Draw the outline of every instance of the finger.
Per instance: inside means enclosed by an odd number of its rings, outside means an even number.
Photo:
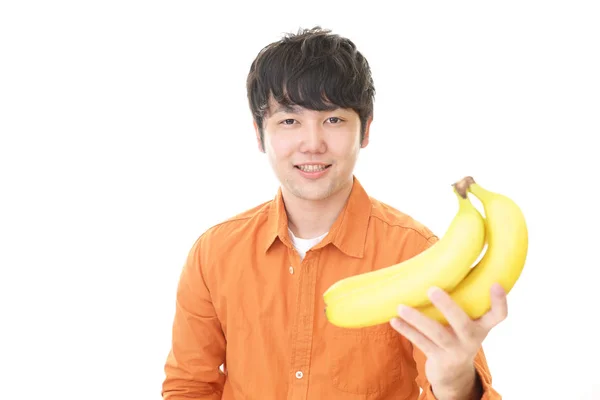
[[[488,331],[507,318],[508,312],[507,294],[502,285],[495,283],[491,288],[491,309],[480,318],[480,324],[484,330]]]
[[[464,341],[471,341],[478,338],[480,331],[478,324],[470,318],[470,316],[454,301],[448,293],[441,289],[433,286],[429,291],[429,297],[432,303],[444,316],[454,331],[457,337]]]
[[[448,349],[455,346],[457,337],[444,326],[435,320],[428,317],[414,308],[402,305],[398,307],[398,314],[400,318],[408,323],[437,346],[444,349]]]
[[[424,335],[406,321],[402,320],[401,318],[395,317],[390,321],[390,325],[399,333],[408,339],[412,343],[422,351],[428,358],[432,356],[436,351],[439,351],[439,347]]]

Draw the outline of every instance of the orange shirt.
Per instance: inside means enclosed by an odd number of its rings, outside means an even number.
[[[435,400],[424,372],[425,356],[388,324],[358,329],[345,329],[334,326],[326,320],[322,295],[331,284],[345,277],[389,266],[407,259],[421,252],[438,239],[434,234],[412,218],[369,196],[355,177],[354,185],[347,203],[325,238],[301,260],[288,235],[287,218],[280,189],[274,199],[208,229],[193,245],[183,268],[178,287],[171,348],[166,363],[162,395],[167,400],[211,399],[302,400],[306,399],[387,400]],[[474,362],[485,389],[484,400],[502,399],[491,385],[491,376],[481,348]],[[219,370],[222,363],[226,373]]]

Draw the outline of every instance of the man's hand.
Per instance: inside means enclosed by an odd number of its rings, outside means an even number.
[[[495,284],[491,291],[491,310],[476,320],[471,319],[451,298],[446,292],[438,288],[432,288],[429,293],[429,298],[445,317],[449,324],[445,326],[421,313],[416,309],[402,305],[398,307],[398,317],[392,319],[390,323],[393,328],[409,340],[424,353],[427,358],[425,369],[425,373],[434,393],[439,400],[463,400],[480,399],[482,394],[480,385],[474,365],[474,359],[484,340],[492,328],[504,320],[507,316],[507,303],[506,294],[501,285]]]

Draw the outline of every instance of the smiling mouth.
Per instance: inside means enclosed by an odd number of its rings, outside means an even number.
[[[331,166],[331,164],[320,164],[310,165],[306,164],[308,165],[298,165],[294,166],[294,167],[299,169],[304,172],[319,172],[323,171]]]

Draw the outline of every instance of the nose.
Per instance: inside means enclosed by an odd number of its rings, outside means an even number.
[[[325,132],[323,127],[321,124],[315,123],[313,124],[305,125],[300,148],[300,152],[317,153],[324,153],[326,150]]]

